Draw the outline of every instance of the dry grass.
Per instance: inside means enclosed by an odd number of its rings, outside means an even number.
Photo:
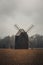
[[[0,49],[0,65],[43,65],[43,49],[31,49],[29,50],[23,49],[19,50],[21,49],[16,50],[12,49]]]

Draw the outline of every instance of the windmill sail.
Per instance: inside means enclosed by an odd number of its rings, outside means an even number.
[[[14,27],[15,25],[16,29],[18,29],[20,33],[21,31],[21,30],[15,23]]]
[[[29,32],[34,26],[35,25],[31,25],[31,27],[25,32]]]

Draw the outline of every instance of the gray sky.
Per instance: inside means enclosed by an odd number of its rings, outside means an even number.
[[[18,24],[20,28],[22,28],[26,30],[28,29],[31,24],[34,24],[34,28],[30,31],[29,31],[28,35],[29,33],[30,36],[38,33],[38,34],[42,34],[43,36],[43,0],[0,0],[0,37],[4,37],[8,35],[11,35],[9,36],[14,35],[16,34],[18,30],[15,29],[14,24]]]

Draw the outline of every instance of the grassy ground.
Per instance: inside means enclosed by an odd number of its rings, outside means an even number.
[[[21,49],[22,50],[18,49],[19,50],[15,49],[17,50],[11,49],[0,49],[0,65],[43,65],[43,49],[29,49],[31,50]]]

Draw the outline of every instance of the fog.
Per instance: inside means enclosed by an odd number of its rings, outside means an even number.
[[[32,35],[36,34],[37,33],[43,35],[43,29],[42,31],[43,27],[43,0],[0,0],[0,38],[2,38],[8,35],[11,35],[9,36],[14,35],[16,34],[18,30],[16,30],[14,26],[15,24],[19,25],[19,27],[24,29],[27,30],[32,23],[34,26],[34,27],[31,31],[30,30],[28,34],[31,36]]]

